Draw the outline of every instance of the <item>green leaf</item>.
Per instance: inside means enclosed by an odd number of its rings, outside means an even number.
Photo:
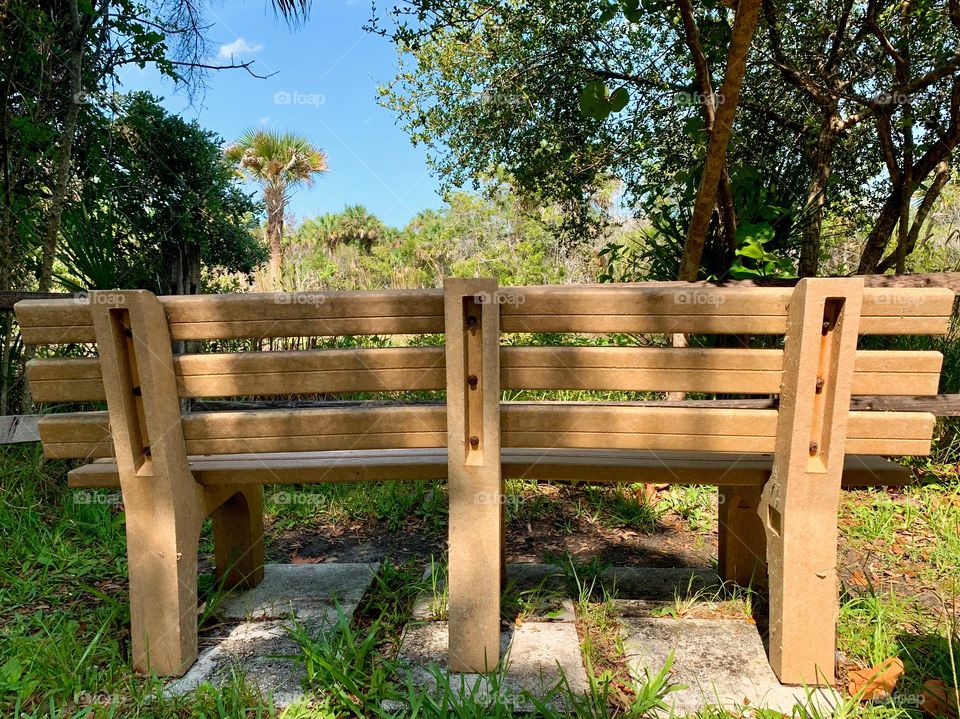
[[[609,104],[612,112],[619,112],[626,106],[629,101],[629,93],[626,87],[620,87],[611,94],[609,98]]]
[[[587,84],[582,90],[579,101],[581,111],[584,115],[599,120],[605,119],[610,113],[610,105],[607,99],[607,89],[605,85],[602,81],[596,80]]]
[[[698,140],[704,131],[705,128],[703,120],[699,115],[693,115],[685,120],[684,125],[684,134],[694,141]]]
[[[642,14],[639,2],[639,0],[621,0],[621,4],[625,18],[632,23],[639,23],[642,18]]]
[[[11,685],[19,680],[22,675],[22,666],[16,658],[9,658],[0,669],[0,678],[6,685]]]
[[[774,238],[775,232],[772,226],[768,223],[744,224],[737,228],[735,239],[737,246],[750,243],[757,243],[762,244]]]
[[[735,279],[755,279],[762,276],[760,272],[754,269],[748,268],[741,264],[739,259],[736,259],[729,269],[729,274]]]
[[[765,259],[766,252],[763,250],[762,245],[758,244],[749,243],[738,249],[735,253],[739,256],[759,260]]]
[[[616,3],[611,3],[601,11],[599,19],[601,23],[606,23],[613,19],[616,15],[619,9]]]

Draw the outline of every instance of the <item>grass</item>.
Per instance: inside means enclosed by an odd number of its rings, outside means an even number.
[[[421,520],[428,531],[439,531],[445,528],[447,503],[445,489],[441,482],[379,482],[352,484],[273,485],[265,490],[265,515],[279,530],[294,528],[321,520],[328,523],[375,520],[383,523],[388,531],[398,531],[412,520]]]
[[[219,689],[203,687],[182,698],[164,698],[160,680],[130,674],[124,516],[115,491],[68,492],[63,463],[42,461],[37,446],[0,447],[0,607],[0,716],[75,718],[126,717],[271,717],[278,712],[239,675]],[[417,596],[433,597],[431,611],[439,616],[447,610],[443,563],[424,578],[421,563],[383,562],[375,583],[354,614],[320,639],[303,632],[296,635],[315,701],[286,711],[287,718],[391,716],[390,706],[406,706],[394,714],[421,717],[604,717],[649,715],[671,690],[669,668],[654,668],[647,676],[631,676],[626,665],[615,603],[616,588],[604,582],[605,562],[562,554],[553,556],[575,605],[577,626],[591,674],[588,694],[572,694],[563,677],[547,700],[538,699],[528,714],[498,690],[496,674],[480,696],[471,686],[446,686],[436,696],[425,696],[393,657]],[[840,517],[845,561],[860,565],[867,584],[846,582],[839,619],[839,649],[850,666],[869,667],[892,655],[903,659],[907,671],[891,701],[877,706],[851,700],[835,710],[838,717],[920,717],[917,700],[923,679],[937,678],[956,686],[957,602],[960,578],[960,484],[942,462],[918,467],[929,483],[899,491],[870,490],[845,493]],[[651,504],[640,500],[633,487],[539,487],[531,483],[510,482],[508,509],[515,521],[587,522],[653,532],[663,523],[683,523],[706,539],[715,522],[715,489],[673,486]],[[330,485],[267,488],[267,511],[273,534],[323,523],[374,522],[383,530],[444,531],[447,500],[441,483]],[[758,598],[749,590],[696,591],[680,591],[662,614],[682,618],[701,606],[726,615],[750,615]],[[557,592],[542,585],[532,588],[511,584],[503,595],[504,619],[523,622],[557,601]],[[210,575],[200,581],[209,614],[220,595]],[[749,716],[765,716],[755,707],[743,707]],[[209,537],[202,538],[201,551],[210,551]],[[702,711],[703,718],[732,715]]]
[[[848,501],[841,506],[840,525],[851,546],[861,553],[876,575],[893,577],[906,575],[935,586],[940,592],[957,595],[960,572],[960,481],[906,487],[901,491],[865,490],[846,494]]]

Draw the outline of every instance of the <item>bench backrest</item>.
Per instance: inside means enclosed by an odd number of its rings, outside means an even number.
[[[157,398],[157,392],[181,399],[292,396],[405,391],[448,391],[448,403],[345,406],[182,413],[181,429],[187,455],[395,448],[441,448],[462,435],[466,453],[496,426],[503,447],[597,448],[769,453],[775,449],[778,426],[777,409],[719,409],[643,406],[597,402],[569,403],[503,402],[496,412],[470,399],[511,390],[606,390],[773,395],[794,380],[782,349],[627,346],[540,346],[520,344],[513,333],[789,335],[790,306],[800,289],[679,286],[636,284],[497,288],[492,280],[449,281],[446,289],[155,297],[146,291],[93,292],[89,298],[20,301],[15,307],[24,342],[32,345],[97,344],[99,356],[31,360],[27,372],[34,401],[58,404],[109,400],[109,410],[51,414],[39,423],[47,457],[89,459],[115,455],[111,429],[120,419],[136,465],[155,442],[147,426],[151,403],[163,402],[165,416],[181,417],[177,407]],[[946,333],[955,300],[949,289],[863,289],[860,280],[815,280],[817,288],[827,288],[814,339],[826,361],[845,363],[826,350],[842,317],[852,369],[847,387],[826,388],[848,406],[850,395],[936,395],[942,356],[930,351],[853,350],[858,335],[930,335]],[[928,453],[935,418],[923,412],[849,412],[844,451],[848,454],[919,455]],[[346,336],[412,336],[446,334],[446,346],[432,345],[274,351],[234,351],[236,340]],[[203,341],[204,351],[172,355],[170,343]]]

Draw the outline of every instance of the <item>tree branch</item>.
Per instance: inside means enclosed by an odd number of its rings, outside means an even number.
[[[246,71],[252,76],[259,79],[267,79],[277,74],[278,71],[272,72],[266,75],[261,75],[253,71],[251,68],[255,60],[238,63],[234,62],[231,57],[231,64],[209,64],[201,62],[179,61],[170,61],[171,65],[182,66],[200,69],[219,70],[238,69],[242,69]]]

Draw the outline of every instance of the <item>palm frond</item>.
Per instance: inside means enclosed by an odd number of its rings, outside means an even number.
[[[239,170],[262,182],[280,182],[284,184],[312,184],[314,176],[328,170],[326,153],[312,144],[309,139],[298,133],[259,128],[251,128],[244,132],[236,141],[225,148],[224,155],[227,160],[237,166]]]
[[[275,10],[289,22],[299,22],[306,19],[310,9],[311,4],[311,0],[273,0],[272,4]]]

